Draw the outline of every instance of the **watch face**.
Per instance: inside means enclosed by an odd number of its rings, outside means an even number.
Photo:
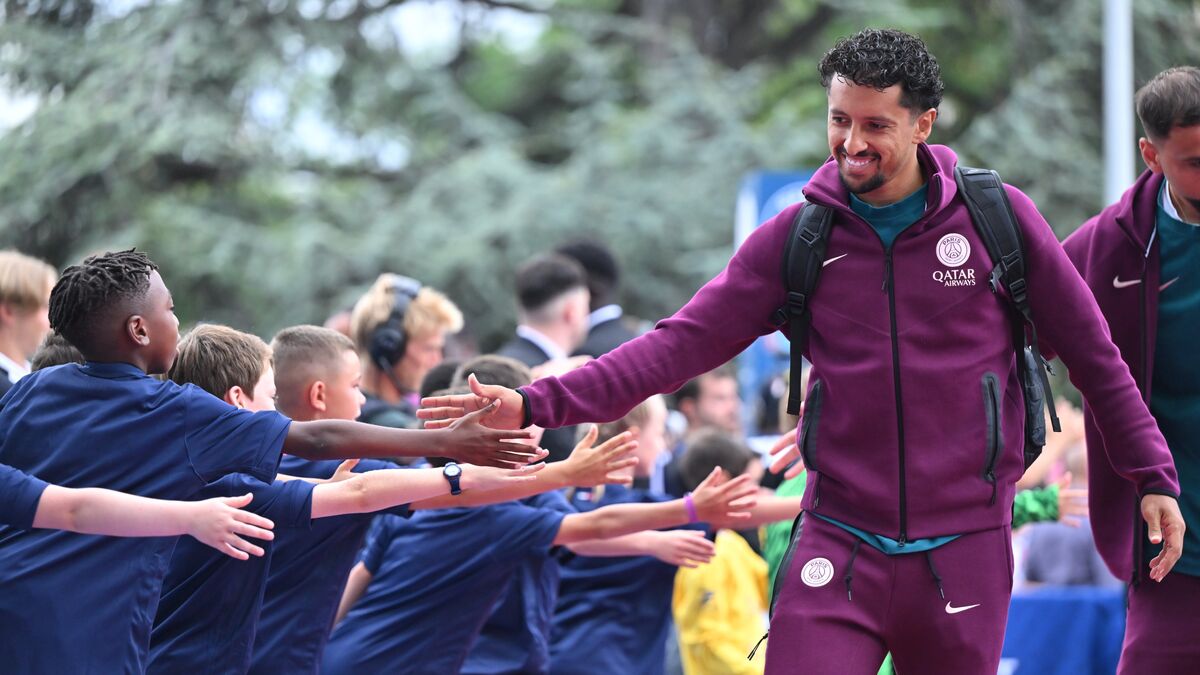
[[[445,475],[452,477],[456,477],[461,475],[461,468],[457,465],[447,465],[444,470]]]

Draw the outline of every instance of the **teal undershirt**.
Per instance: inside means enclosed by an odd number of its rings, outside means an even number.
[[[886,249],[890,249],[895,240],[902,231],[917,221],[926,212],[927,185],[922,185],[919,189],[897,202],[881,207],[876,207],[866,203],[853,194],[850,195],[850,207],[858,215],[868,222],[881,238]]]
[[[1171,450],[1182,490],[1179,504],[1187,526],[1182,555],[1173,571],[1200,577],[1200,361],[1195,352],[1196,337],[1200,330],[1200,228],[1169,216],[1163,205],[1164,192],[1160,190],[1156,211],[1156,221],[1160,255],[1160,285],[1171,284],[1160,290],[1150,408]],[[1149,545],[1147,551],[1147,561],[1157,554],[1162,545]]]
[[[866,203],[854,195],[850,194],[850,208],[866,221],[878,234],[886,249],[890,249],[899,234],[922,217],[926,210],[927,186],[923,185],[916,191],[897,202],[881,207],[876,207]],[[919,553],[935,549],[957,538],[962,535],[952,535],[906,541],[903,546],[895,539],[866,531],[814,512],[813,515],[854,535],[872,547],[888,555]]]

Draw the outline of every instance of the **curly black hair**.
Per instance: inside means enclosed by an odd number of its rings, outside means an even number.
[[[149,289],[151,273],[158,268],[144,253],[132,249],[125,251],[111,252],[85,259],[81,264],[67,267],[52,290],[49,302],[49,319],[51,327],[87,356],[96,348],[97,330],[109,312],[121,303],[143,298]]]
[[[870,86],[881,91],[897,84],[902,85],[901,104],[916,114],[940,105],[944,89],[939,65],[921,38],[893,29],[865,29],[854,35],[840,39],[822,58],[818,66],[822,86],[828,89],[834,77],[841,77],[859,86]]]

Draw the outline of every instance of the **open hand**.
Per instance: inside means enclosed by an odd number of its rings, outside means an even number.
[[[494,401],[498,401],[503,405],[487,419],[487,425],[497,429],[519,429],[524,421],[523,398],[515,390],[496,385],[482,385],[472,373],[467,380],[473,393],[423,398],[417,414],[418,418],[425,421],[424,428],[429,429],[447,428],[456,420],[470,413],[484,409]]]
[[[347,459],[341,462],[331,477],[323,482],[327,483],[336,483],[346,480],[355,476],[354,469],[360,461],[357,457],[351,459]]]
[[[1071,472],[1066,472],[1054,483],[1058,488],[1058,522],[1073,527],[1080,527],[1083,519],[1089,517],[1088,501],[1087,503],[1088,490],[1084,488],[1069,488],[1073,478]]]
[[[448,436],[440,455],[453,458],[463,463],[511,469],[542,460],[547,454],[546,450],[518,443],[532,437],[531,432],[496,429],[492,424],[502,407],[501,400],[497,399],[490,403],[453,421],[447,429]]]
[[[708,563],[715,554],[715,545],[707,539],[704,532],[697,530],[669,530],[667,531],[652,531],[645,534],[653,535],[654,556],[661,561],[671,565],[688,568],[694,568],[702,564]]]
[[[603,484],[629,484],[633,481],[630,473],[624,470],[636,465],[638,460],[630,455],[637,446],[631,431],[621,433],[594,447],[598,434],[597,425],[590,425],[584,437],[575,447],[567,459],[563,461],[563,467],[568,473],[568,482],[574,487],[593,487]]]
[[[769,451],[769,456],[772,457],[769,472],[778,474],[786,468],[785,479],[793,478],[801,473],[805,467],[800,451],[796,443],[798,429],[793,429],[780,437]]]
[[[1141,500],[1142,515],[1148,526],[1148,537],[1152,544],[1163,543],[1162,551],[1150,562],[1150,578],[1157,582],[1162,581],[1182,555],[1183,540],[1186,527],[1176,499],[1165,495],[1147,494]]]
[[[724,522],[750,519],[751,515],[750,510],[757,502],[758,486],[753,483],[750,476],[743,475],[730,480],[720,467],[716,467],[692,493],[693,500],[699,520],[705,522],[717,521]]]
[[[534,464],[529,464],[516,469],[504,469],[466,464],[462,465],[461,486],[463,490],[472,490],[485,491],[503,488],[520,483],[530,482],[536,480],[535,473],[546,467],[544,462],[539,462]]]
[[[247,560],[250,555],[261,556],[265,553],[262,548],[247,541],[241,537],[250,537],[269,541],[273,539],[273,522],[259,515],[241,510],[253,500],[253,494],[246,494],[238,497],[216,498],[191,503],[187,533],[199,541],[237,560]]]

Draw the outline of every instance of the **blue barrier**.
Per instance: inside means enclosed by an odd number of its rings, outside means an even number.
[[[1112,675],[1116,671],[1125,629],[1125,590],[1082,587],[1046,587],[1013,595],[1011,603],[999,675]]]

